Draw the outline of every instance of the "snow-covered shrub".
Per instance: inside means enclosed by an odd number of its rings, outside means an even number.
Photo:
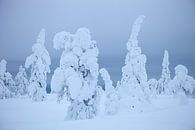
[[[147,95],[144,91],[144,89],[147,85],[147,75],[145,67],[146,61],[146,57],[143,53],[142,55],[141,49],[138,45],[138,41],[137,37],[141,27],[141,23],[142,23],[145,17],[146,16],[141,15],[134,22],[130,38],[127,43],[127,48],[128,52],[126,56],[125,62],[125,66],[122,69],[122,77],[121,81],[117,83],[117,88],[119,93],[120,101],[125,106],[129,109],[139,108],[139,105],[148,100],[148,96]]]
[[[31,71],[31,75],[29,83],[28,92],[30,97],[35,101],[43,101],[46,96],[46,88],[47,82],[46,84],[47,78],[47,73],[50,73],[50,68],[51,62],[49,54],[44,45],[45,39],[45,29],[42,29],[39,34],[36,42],[32,47],[32,51],[33,53],[29,56],[27,58],[25,63],[25,67],[28,69],[29,67]]]
[[[15,78],[15,82],[17,90],[17,94],[22,95],[24,95],[28,93],[28,90],[27,92],[29,83],[28,81],[26,72],[24,67],[22,66],[19,67],[19,72],[17,74]]]
[[[158,82],[158,89],[157,87],[158,94],[170,94],[171,92],[171,91],[168,85],[171,79],[170,75],[169,64],[169,57],[167,49],[166,51],[165,49],[164,56],[162,64],[163,70],[162,68],[162,73],[161,77]]]
[[[6,66],[7,62],[3,59],[2,61],[1,59],[0,66],[0,99],[6,98],[10,98],[16,95],[16,91],[15,84],[12,78],[12,75],[8,72],[6,72]]]
[[[159,93],[157,93],[158,81],[155,79],[150,79],[148,82],[147,88],[144,90],[148,92],[146,93],[150,94],[148,95],[152,97],[157,97],[155,96]]]
[[[110,76],[109,74],[105,68],[101,68],[103,69],[99,69],[101,70],[99,71],[105,83],[105,99],[102,100],[104,100],[105,110],[104,110],[106,114],[111,115],[116,114],[118,110],[118,96],[114,87],[112,84],[112,79],[111,81]]]
[[[61,98],[65,94],[71,103],[69,107],[67,114],[67,119],[87,119],[95,117],[97,115],[98,109],[99,100],[97,88],[98,88],[97,82],[98,80],[99,70],[98,59],[97,59],[99,52],[95,41],[91,40],[90,31],[86,28],[79,28],[75,34],[71,34],[68,32],[60,32],[55,35],[53,40],[55,49],[63,49],[63,53],[62,53],[60,61],[60,65],[54,72],[51,83],[51,87],[53,92],[58,92]]]
[[[193,90],[195,87],[195,82],[194,78],[188,75],[188,69],[183,65],[177,65],[175,68],[175,76],[171,82],[170,82],[169,86],[172,88],[172,92],[177,95],[178,93],[182,93],[182,92],[186,94],[192,94]]]

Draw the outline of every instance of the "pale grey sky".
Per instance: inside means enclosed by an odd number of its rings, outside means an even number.
[[[143,24],[139,37],[140,42],[139,44],[142,48],[143,53],[147,55],[148,60],[147,64],[151,66],[155,63],[159,66],[158,72],[160,73],[160,69],[163,55],[165,49],[169,50],[171,63],[173,61],[173,66],[180,63],[193,68],[195,65],[195,0],[0,0],[0,59],[5,58],[8,62],[9,69],[15,69],[15,66],[9,64],[15,60],[24,61],[27,56],[31,53],[31,47],[36,40],[37,35],[41,28],[46,28],[46,46],[51,56],[53,61],[59,59],[61,52],[53,49],[52,44],[53,37],[55,33],[65,30],[73,33],[80,27],[86,27],[90,29],[92,36],[92,38],[96,40],[100,51],[100,61],[102,66],[109,67],[118,67],[115,71],[120,72],[126,53],[126,43],[130,35],[132,24],[138,15],[143,14],[147,17],[146,18]]]

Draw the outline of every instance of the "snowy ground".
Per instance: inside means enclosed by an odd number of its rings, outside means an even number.
[[[195,99],[189,99],[189,103],[186,105],[180,105],[179,100],[176,98],[162,96],[152,101],[153,105],[151,109],[146,112],[140,113],[123,113],[113,116],[105,116],[98,117],[94,119],[89,120],[69,121],[64,120],[68,103],[62,102],[64,103],[57,103],[55,100],[54,95],[49,95],[48,100],[44,102],[32,102],[31,100],[22,98],[12,99],[0,100],[0,130],[105,130],[165,130],[195,130]]]

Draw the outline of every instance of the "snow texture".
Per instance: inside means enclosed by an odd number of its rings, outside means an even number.
[[[146,112],[140,113],[136,113],[132,112],[110,116],[97,117],[97,118],[89,120],[69,121],[64,121],[64,111],[66,111],[68,107],[69,103],[64,100],[63,102],[59,103],[56,102],[55,95],[51,94],[47,96],[48,100],[43,102],[33,102],[28,99],[18,98],[12,99],[0,100],[0,129],[3,130],[54,130],[54,129],[59,130],[94,130],[147,130],[193,130],[195,127],[194,123],[195,119],[194,113],[195,113],[195,99],[188,99],[190,104],[182,105],[179,104],[179,99],[170,97],[164,95],[152,100],[153,108]]]

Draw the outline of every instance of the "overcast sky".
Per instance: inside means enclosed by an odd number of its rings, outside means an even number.
[[[31,46],[35,43],[37,35],[41,28],[46,28],[46,46],[53,60],[58,60],[61,53],[61,51],[57,51],[53,49],[53,38],[56,33],[64,30],[73,33],[80,27],[86,27],[90,29],[93,39],[97,41],[98,47],[100,50],[100,56],[99,58],[102,66],[108,67],[118,66],[120,72],[126,53],[126,43],[130,35],[132,24],[139,14],[143,14],[147,17],[142,25],[139,37],[140,45],[144,54],[146,54],[148,60],[147,64],[151,65],[154,63],[160,66],[162,61],[163,54],[165,49],[169,51],[171,63],[172,61],[174,65],[181,63],[189,67],[195,66],[195,0],[0,0],[0,59],[5,58],[8,62],[9,67],[12,61],[17,60],[24,61],[27,56],[31,54]],[[13,66],[9,69],[15,69]]]

